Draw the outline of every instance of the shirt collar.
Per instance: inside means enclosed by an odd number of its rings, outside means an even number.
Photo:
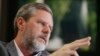
[[[14,43],[17,50],[18,56],[24,56],[20,49],[19,48],[15,40],[14,39]]]

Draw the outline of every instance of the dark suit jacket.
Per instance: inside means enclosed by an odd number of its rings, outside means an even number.
[[[8,54],[7,50],[4,45],[6,44],[0,41],[0,56],[8,56]]]
[[[7,55],[12,56],[18,56],[16,47],[15,46],[14,41],[12,41],[6,45],[6,49],[8,49],[6,51],[8,52]],[[38,56],[48,56],[50,54],[46,51],[41,51]],[[1,56],[1,55],[0,54],[0,56]]]

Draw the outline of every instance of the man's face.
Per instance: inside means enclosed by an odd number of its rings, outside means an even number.
[[[29,45],[37,51],[41,51],[45,49],[45,48],[48,43],[51,32],[53,27],[53,23],[52,16],[51,14],[43,10],[37,10],[35,14],[35,16],[34,14],[31,18],[30,16],[30,19],[26,22],[25,23],[24,29],[25,27],[24,31],[24,35],[23,33],[24,38],[23,39],[25,40],[23,40],[25,44]]]

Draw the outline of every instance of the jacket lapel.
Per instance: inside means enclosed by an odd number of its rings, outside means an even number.
[[[9,54],[9,56],[18,56],[16,48],[14,42],[14,40],[12,41],[8,44],[7,45],[7,50]]]

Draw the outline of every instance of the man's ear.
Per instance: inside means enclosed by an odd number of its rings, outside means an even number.
[[[23,31],[25,27],[25,23],[26,23],[23,17],[19,17],[16,22],[17,24],[18,30]]]

